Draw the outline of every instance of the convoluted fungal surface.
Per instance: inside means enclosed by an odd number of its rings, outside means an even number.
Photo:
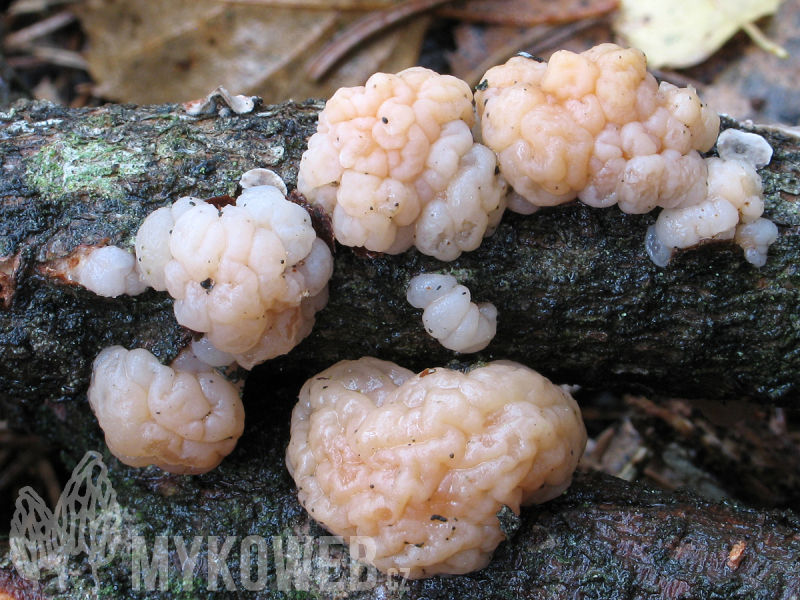
[[[753,165],[738,159],[725,160],[713,157],[706,159],[708,173],[706,198],[697,204],[662,210],[655,224],[655,233],[659,241],[667,248],[685,248],[696,244],[704,238],[733,239],[744,248],[746,259],[757,266],[763,266],[766,262],[768,246],[777,239],[778,230],[774,223],[761,217],[764,209],[763,190],[761,179]]]
[[[482,145],[474,143],[471,128],[474,122],[471,91],[465,82],[415,66],[396,75],[378,73],[369,78],[365,86],[339,89],[327,103],[320,115],[317,133],[311,137],[301,162],[297,189],[312,202],[322,205],[332,217],[335,236],[341,244],[399,254],[414,245],[422,252],[444,260],[453,260],[463,251],[474,250],[498,223],[504,209],[505,181],[496,174],[495,155]]]
[[[526,56],[512,57],[506,64],[490,69],[475,95],[484,143],[497,152],[503,176],[533,206],[548,206],[579,199],[590,206],[605,207],[617,204],[626,213],[645,213],[659,206],[670,208],[697,203],[705,197],[706,168],[698,151],[707,151],[714,145],[720,122],[715,112],[702,103],[693,89],[680,89],[664,81],[659,85],[651,74],[647,73],[645,55],[638,49],[623,49],[615,44],[602,44],[579,55],[565,50],[554,53],[548,64]]]
[[[501,172],[516,191],[510,209],[527,213],[516,193],[534,207],[560,204],[577,198],[592,207],[606,207],[616,204],[626,213],[643,213],[662,207],[656,225],[648,231],[644,247],[658,266],[668,265],[674,248],[688,248],[705,239],[733,239],[744,248],[746,260],[760,267],[766,262],[768,246],[777,239],[778,227],[761,217],[764,208],[761,181],[755,169],[769,163],[771,149],[762,137],[739,132],[724,133],[719,142],[720,158],[703,158],[698,152],[708,152],[715,144],[720,123],[718,115],[700,100],[693,88],[682,89],[663,81],[660,85],[646,70],[645,55],[638,49],[623,49],[615,44],[602,44],[583,53],[556,51],[547,64],[528,56],[513,57],[506,64],[490,69],[475,95],[484,142],[498,154]]]
[[[444,347],[462,353],[472,353],[484,349],[495,336],[497,327],[497,310],[492,303],[471,303],[471,294],[465,286],[458,284],[456,278],[450,275],[436,274],[422,274],[411,279],[407,292],[407,299],[414,307],[424,309],[422,319],[427,332],[439,340]]]
[[[413,579],[441,573],[466,573],[486,566],[503,537],[496,513],[505,505],[518,514],[521,505],[544,502],[560,494],[568,485],[586,443],[586,434],[577,404],[566,392],[532,370],[512,362],[496,362],[464,373],[443,368],[429,369],[417,375],[394,364],[372,358],[340,362],[305,383],[293,413],[287,465],[298,486],[300,501],[314,518],[337,536],[368,536],[377,544],[373,562],[380,570],[407,569]]]
[[[329,248],[315,236],[308,213],[301,207],[288,201],[278,187],[264,185],[247,188],[234,204],[219,208],[196,198],[181,198],[170,208],[162,208],[147,217],[137,234],[136,249],[143,277],[156,289],[166,289],[175,300],[174,312],[179,323],[197,332],[204,332],[210,345],[220,351],[231,355],[239,364],[248,369],[259,363],[289,351],[312,330],[315,312],[324,306],[327,299],[327,282],[332,273],[333,263]]]
[[[111,452],[125,464],[138,467],[153,464],[171,473],[203,473],[217,466],[221,460],[233,450],[244,427],[244,410],[237,391],[226,379],[209,368],[183,370],[162,365],[151,353],[143,349],[127,350],[119,345],[103,349],[94,362],[92,379],[88,394],[89,402],[105,434],[106,442]]]

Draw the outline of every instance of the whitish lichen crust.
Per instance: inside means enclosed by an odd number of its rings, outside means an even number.
[[[521,505],[544,502],[565,491],[587,441],[578,405],[566,392],[527,367],[512,362],[497,362],[463,373],[442,368],[428,369],[417,375],[394,364],[372,358],[341,362],[306,382],[293,413],[287,465],[298,486],[300,501],[313,517],[337,536],[368,536],[376,543],[374,563],[380,570],[408,569],[413,579],[441,573],[465,573],[485,567],[496,547],[504,539],[496,513],[505,505],[518,514]]]
[[[473,140],[471,129],[473,122],[472,94],[466,82],[415,66],[396,75],[378,73],[369,78],[365,86],[339,89],[327,103],[320,115],[317,133],[311,137],[301,162],[297,188],[309,201],[322,205],[332,217],[335,236],[341,244],[396,254],[415,246],[423,253],[445,260],[453,260],[463,251],[474,250],[498,223],[505,207],[506,184],[496,173],[496,160],[493,153]]]
[[[223,377],[209,368],[201,372],[177,370],[163,365],[149,352],[143,349],[127,350],[119,345],[103,349],[94,362],[92,379],[88,394],[89,402],[105,434],[106,442],[111,452],[125,464],[138,467],[152,464],[172,473],[202,473],[214,468],[233,450],[244,426],[244,410],[236,389]]]

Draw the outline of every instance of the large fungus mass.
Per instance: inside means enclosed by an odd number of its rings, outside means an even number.
[[[705,196],[705,166],[698,151],[707,151],[714,145],[719,127],[719,116],[699,100],[693,88],[681,89],[663,81],[660,85],[646,70],[645,54],[636,49],[624,49],[614,44],[602,44],[578,55],[564,50],[554,53],[548,63],[525,56],[512,57],[506,64],[490,69],[475,95],[484,143],[497,152],[502,173],[515,190],[535,206],[549,206],[577,199],[597,208],[618,204],[625,213],[645,213],[659,206],[671,208],[684,203],[696,203]]]
[[[339,89],[320,114],[317,133],[311,137],[301,162],[297,188],[313,203],[321,204],[332,217],[335,236],[340,243],[382,252],[400,253],[415,245],[421,252],[445,260],[453,260],[463,251],[474,250],[498,223],[505,207],[506,184],[496,173],[496,158],[489,149],[474,142],[471,130],[474,121],[471,91],[466,83],[456,78],[418,67],[406,70],[396,75],[378,73],[369,78],[365,86]]]
[[[653,261],[665,267],[674,248],[687,248],[704,239],[733,239],[745,249],[745,259],[758,266],[765,264],[767,247],[777,238],[777,228],[761,215],[764,209],[761,181],[754,167],[764,165],[766,142],[736,141],[737,152],[720,148],[720,158],[703,158],[700,153],[712,150],[721,124],[718,115],[700,100],[693,88],[679,88],[667,82],[658,83],[646,69],[646,58],[640,50],[623,48],[607,42],[580,54],[562,50],[554,53],[548,63],[522,55],[489,70],[475,95],[484,143],[497,152],[501,171],[516,192],[534,207],[560,204],[576,199],[595,208],[617,205],[625,213],[646,213],[658,207],[664,208],[655,226],[648,232],[646,247]],[[739,153],[740,147],[752,144],[757,147]],[[511,207],[519,211],[519,202]]]
[[[505,505],[518,514],[520,506],[552,499],[567,488],[587,440],[577,403],[566,392],[529,368],[503,360],[464,373],[443,368],[428,369],[417,375],[394,364],[370,357],[355,361],[342,361],[306,382],[293,413],[287,465],[298,486],[300,501],[314,518],[338,536],[368,536],[375,542],[376,554],[372,561],[380,570],[407,569],[412,579],[442,573],[466,573],[486,566],[498,544],[504,539],[496,513]]]

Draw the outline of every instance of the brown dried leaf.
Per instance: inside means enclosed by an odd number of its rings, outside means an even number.
[[[366,44],[350,57],[328,78],[317,84],[311,83],[303,71],[304,63],[313,52],[340,29],[365,14],[358,11],[315,10],[265,6],[260,3],[234,3],[216,0],[86,0],[79,13],[89,40],[87,55],[90,71],[98,84],[97,95],[116,100],[140,103],[180,102],[203,97],[219,86],[224,86],[234,94],[259,95],[268,103],[312,97],[328,97],[340,86],[361,85],[375,70],[397,71],[415,64],[427,20],[415,20]]]
[[[550,0],[467,0],[437,9],[437,15],[465,20],[516,26],[529,26],[541,24],[551,24],[569,22],[605,14],[616,8],[619,0],[564,0],[557,2]]]
[[[501,64],[520,51],[525,51],[546,59],[553,50],[565,48],[575,52],[581,52],[599,43],[611,41],[610,27],[603,18],[584,19],[561,26],[541,25],[530,27],[516,27],[500,25],[478,25],[470,23],[459,24],[453,31],[457,49],[449,55],[452,74],[466,81],[472,86],[478,85],[487,70],[493,66]]]

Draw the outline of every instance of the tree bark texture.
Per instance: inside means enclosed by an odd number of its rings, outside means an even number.
[[[598,473],[578,475],[566,494],[544,505],[524,508],[520,518],[502,518],[509,540],[501,544],[488,568],[468,575],[403,582],[380,574],[368,588],[348,594],[352,600],[484,600],[488,598],[514,598],[520,600],[561,600],[565,598],[736,600],[790,600],[800,594],[800,518],[790,511],[755,511],[730,502],[707,502],[688,492],[662,493]],[[85,554],[72,559],[68,588],[61,592],[52,573],[35,589],[42,597],[64,599],[145,597],[163,599],[232,598],[341,598],[348,586],[350,564],[342,548],[332,564],[312,561],[310,571],[303,572],[304,543],[329,534],[309,518],[296,499],[296,489],[283,464],[291,403],[286,401],[297,389],[279,381],[268,386],[272,397],[246,397],[247,427],[235,451],[215,470],[202,476],[171,476],[155,468],[135,469],[121,464],[105,452],[110,479],[125,512],[123,542],[111,564],[99,570],[100,589],[96,597]],[[168,536],[167,589],[147,592],[142,578],[135,587],[132,577],[131,538],[141,535],[151,556],[157,536]],[[269,541],[268,576],[263,590],[245,592],[239,570],[241,540],[253,534]],[[104,446],[85,407],[75,407],[63,420],[49,419],[59,438],[78,440],[99,451]],[[216,537],[219,546],[232,537],[231,550],[224,562],[231,573],[231,591],[219,577],[216,593],[208,590],[209,537]],[[173,536],[182,535],[188,546],[196,535],[203,539],[192,589],[183,583]],[[284,559],[297,561],[288,590],[280,588],[273,552],[278,538],[283,539]],[[74,444],[68,451],[76,463],[84,451]],[[300,549],[290,550],[289,536],[300,536]]]
[[[424,333],[419,312],[404,300],[408,279],[421,272],[450,272],[471,289],[474,301],[492,301],[499,309],[498,335],[487,349],[470,360],[514,359],[527,364],[557,381],[607,389],[726,400],[743,398],[784,406],[800,406],[800,272],[800,144],[787,133],[763,132],[777,152],[763,174],[767,196],[767,214],[782,232],[762,270],[746,263],[738,246],[712,242],[679,254],[665,270],[650,263],[642,238],[655,217],[588,208],[579,204],[542,210],[531,216],[506,215],[498,231],[477,250],[446,264],[414,251],[398,256],[366,256],[338,247],[328,307],[318,315],[315,331],[291,353],[255,369],[244,393],[248,424],[236,450],[213,473],[192,477],[173,477],[153,468],[132,470],[105,453],[110,478],[126,513],[126,535],[238,536],[325,535],[297,504],[294,486],[283,466],[290,410],[302,381],[336,361],[370,354],[416,369],[465,362]],[[41,103],[22,104],[0,118],[0,403],[3,419],[39,432],[65,447],[67,460],[76,463],[86,450],[104,450],[102,436],[84,398],[93,358],[105,346],[147,347],[166,363],[186,344],[190,334],[174,322],[171,299],[152,290],[138,297],[101,298],[54,275],[79,247],[110,243],[129,248],[145,214],[184,195],[208,197],[235,193],[239,175],[252,167],[271,167],[294,188],[298,161],[322,104],[310,102],[261,108],[252,115],[191,118],[172,106],[68,110]],[[510,538],[487,569],[467,576],[411,582],[402,593],[393,580],[380,576],[377,587],[354,595],[367,598],[567,598],[793,598],[800,592],[800,521],[791,513],[752,511],[733,504],[710,504],[688,494],[664,494],[595,474],[579,476],[567,495],[508,521]],[[131,587],[130,550],[101,572],[100,597],[128,596]],[[60,594],[52,580],[41,590],[47,597],[89,597],[92,583],[77,561],[67,594]],[[172,584],[159,598],[213,597],[201,583],[194,593]],[[274,590],[246,597],[285,597]],[[332,596],[312,586],[309,595]],[[230,567],[238,586],[239,568]],[[239,565],[235,550],[228,563]]]
[[[800,204],[800,156],[797,138],[778,132],[763,132],[777,152],[763,174],[767,198],[766,214],[779,225],[781,234],[765,267],[757,269],[744,261],[741,250],[730,242],[710,243],[679,253],[665,270],[650,263],[642,240],[655,215],[625,215],[615,208],[600,211],[576,204],[542,210],[526,218],[508,213],[498,231],[477,250],[446,264],[413,251],[399,256],[362,257],[344,247],[338,250],[329,306],[318,317],[318,326],[307,342],[273,368],[311,364],[312,370],[339,360],[371,354],[419,369],[457,359],[423,331],[418,311],[405,302],[408,279],[421,272],[450,272],[471,289],[475,301],[492,301],[499,309],[498,336],[479,358],[519,360],[557,381],[607,389],[721,400],[742,399],[797,406],[800,380]],[[151,292],[136,298],[102,299],[46,274],[81,245],[115,244],[130,247],[139,224],[148,213],[184,194],[205,197],[234,193],[239,175],[253,166],[273,167],[293,187],[305,138],[313,132],[318,103],[267,108],[255,115],[198,119],[185,116],[177,107],[110,107],[69,111],[46,104],[23,104],[0,121],[0,156],[3,162],[0,213],[0,324],[0,391],[22,398],[68,398],[84,392],[93,356],[110,343],[148,347],[166,362],[186,338],[174,323],[166,295]]]

